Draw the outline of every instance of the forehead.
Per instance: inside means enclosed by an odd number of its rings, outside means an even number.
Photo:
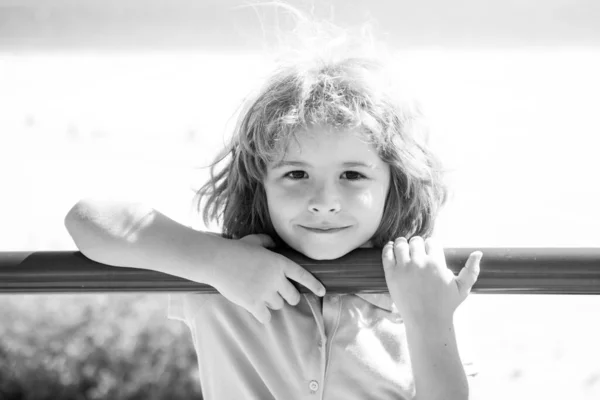
[[[354,161],[381,161],[376,148],[372,144],[368,143],[367,138],[364,134],[357,130],[332,130],[318,127],[296,132],[288,142],[284,153],[281,159],[286,160],[298,159],[311,161],[311,159],[332,161],[341,160],[346,161],[351,158]]]

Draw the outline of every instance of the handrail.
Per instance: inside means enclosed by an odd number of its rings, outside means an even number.
[[[40,251],[36,252],[0,252],[0,293],[77,293],[100,292],[184,292],[217,293],[213,287],[155,271],[104,265],[91,260],[76,251]],[[472,291],[478,293],[513,294],[517,293],[538,294],[600,294],[600,248],[445,248],[447,266],[456,273],[461,269],[472,251],[481,250],[484,254],[479,278]],[[358,249],[337,260],[312,260],[299,253],[286,249],[274,250],[289,258],[313,273],[325,286],[329,293],[386,292],[387,288],[382,267],[380,249]],[[301,292],[308,292],[306,288],[298,286]]]

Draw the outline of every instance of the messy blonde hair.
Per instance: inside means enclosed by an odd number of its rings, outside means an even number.
[[[230,142],[217,156],[210,169],[210,179],[196,193],[197,208],[202,214],[205,224],[215,221],[222,224],[222,235],[228,238],[240,238],[250,234],[267,233],[280,245],[285,245],[275,231],[269,216],[266,194],[263,184],[268,165],[282,158],[289,142],[297,134],[315,126],[327,127],[335,131],[351,130],[360,132],[368,143],[374,145],[381,159],[389,165],[391,170],[390,184],[380,225],[371,240],[374,246],[381,247],[388,241],[398,237],[431,236],[438,210],[446,201],[447,189],[443,182],[441,164],[427,146],[427,139],[419,109],[413,103],[401,100],[381,57],[375,57],[370,32],[362,28],[357,36],[360,40],[351,39],[348,31],[342,31],[329,24],[325,30],[330,34],[328,40],[314,41],[315,37],[323,38],[323,26],[317,26],[314,21],[310,24],[312,32],[311,48],[307,51],[288,54],[258,91],[244,102]]]

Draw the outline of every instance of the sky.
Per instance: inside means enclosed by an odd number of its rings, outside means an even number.
[[[54,0],[0,0],[0,51],[72,50],[191,49],[202,51],[245,52],[259,49],[264,27],[275,20],[274,8],[264,7],[259,9],[239,6],[254,2],[238,0]],[[332,17],[334,21],[345,26],[357,25],[371,19],[397,48],[432,47],[492,48],[497,47],[563,46],[598,46],[600,42],[600,3],[593,0],[522,0],[500,1],[458,0],[450,2],[442,0],[380,0],[364,1],[330,0],[324,1],[292,0],[287,2],[305,10],[312,10],[318,17]],[[285,17],[279,13],[280,22],[285,24]]]

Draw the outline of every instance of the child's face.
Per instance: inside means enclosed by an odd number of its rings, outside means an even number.
[[[289,246],[313,259],[336,259],[357,248],[370,246],[369,241],[379,227],[390,182],[390,168],[378,155],[374,147],[364,142],[358,134],[352,131],[332,133],[322,128],[313,128],[308,131],[297,134],[298,140],[291,140],[282,161],[268,166],[264,182],[270,217],[276,232]]]

